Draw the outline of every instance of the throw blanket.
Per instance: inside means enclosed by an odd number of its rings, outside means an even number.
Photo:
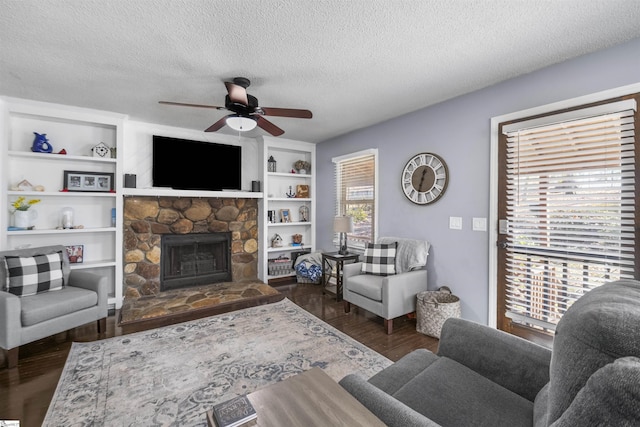
[[[413,270],[420,269],[426,265],[429,252],[430,245],[427,241],[404,238],[388,237],[380,237],[378,243],[388,244],[389,243],[398,242],[396,254],[396,268],[398,274]]]

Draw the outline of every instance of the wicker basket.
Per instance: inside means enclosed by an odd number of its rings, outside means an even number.
[[[417,331],[431,337],[440,338],[441,329],[445,321],[451,317],[460,317],[461,313],[459,298],[451,293],[449,287],[442,287],[436,291],[425,291],[417,294],[416,314],[417,316]]]

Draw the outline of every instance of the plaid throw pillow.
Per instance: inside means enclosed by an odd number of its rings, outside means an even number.
[[[376,244],[368,243],[365,250],[361,271],[366,274],[380,275],[383,276],[392,275],[396,274],[395,261],[397,246],[397,242],[386,244]]]
[[[62,261],[62,253],[59,252],[51,254],[38,255],[31,257],[9,256],[4,257],[7,270],[7,282],[4,290],[18,296],[25,296],[34,295],[37,293],[62,289],[63,284]]]

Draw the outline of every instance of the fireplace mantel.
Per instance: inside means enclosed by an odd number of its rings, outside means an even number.
[[[196,197],[219,198],[242,198],[263,199],[263,192],[239,191],[210,191],[188,190],[179,190],[167,188],[156,188],[123,188],[122,194],[125,196],[158,197]]]

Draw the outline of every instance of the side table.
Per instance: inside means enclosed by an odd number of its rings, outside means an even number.
[[[332,274],[327,274],[326,270],[333,271],[334,263],[336,269],[335,276],[336,292],[335,291],[336,301],[342,301],[343,293],[343,284],[342,271],[345,262],[350,263],[354,263],[359,261],[359,254],[349,253],[342,255],[337,252],[326,253],[322,252],[322,278],[323,294],[326,293]]]

